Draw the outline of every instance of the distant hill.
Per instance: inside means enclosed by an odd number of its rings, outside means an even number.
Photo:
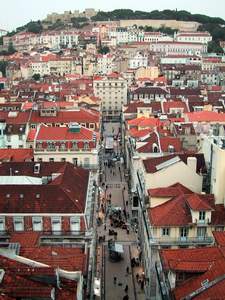
[[[94,21],[123,20],[136,19],[155,19],[168,20],[189,21],[193,21],[198,22],[202,24],[216,24],[225,25],[225,21],[221,18],[216,17],[212,17],[200,14],[191,14],[190,12],[182,10],[181,11],[175,10],[162,10],[164,11],[155,10],[150,12],[140,11],[134,11],[130,9],[117,9],[109,12],[99,11],[94,17],[90,18]]]
[[[53,30],[61,30],[69,27],[71,28],[80,29],[84,28],[90,24],[99,21],[104,21],[133,20],[138,19],[144,20],[148,19],[159,20],[167,20],[188,21],[197,22],[201,24],[198,29],[200,31],[207,31],[211,33],[213,40],[209,46],[210,51],[223,52],[219,45],[219,41],[225,40],[225,20],[221,18],[217,17],[211,17],[206,15],[200,14],[191,14],[190,12],[182,10],[171,10],[167,9],[162,11],[156,10],[150,12],[142,11],[134,11],[130,9],[117,9],[110,12],[100,11],[94,16],[90,20],[84,17],[72,18],[69,22],[65,22],[61,20],[57,20],[54,24],[49,24],[44,21],[32,21],[23,26],[17,28],[15,31],[8,33],[8,36],[11,36],[19,32],[24,31],[38,33],[48,29]],[[161,27],[163,28],[157,29],[169,34],[173,34],[174,29]],[[149,31],[156,30],[146,26],[145,30]]]

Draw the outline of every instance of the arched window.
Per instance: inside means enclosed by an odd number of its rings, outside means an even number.
[[[153,153],[158,153],[159,151],[158,145],[155,143],[152,145],[152,149]]]

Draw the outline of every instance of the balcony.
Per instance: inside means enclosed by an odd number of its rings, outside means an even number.
[[[50,238],[68,238],[78,238],[82,236],[83,238],[85,235],[85,231],[55,231],[51,230],[49,231],[41,231],[41,239]]]
[[[81,167],[85,169],[93,170],[97,170],[99,168],[98,164],[86,164],[84,165],[79,165],[79,167]]]
[[[176,245],[181,245],[179,246],[185,245],[189,246],[190,245],[208,245],[213,243],[214,241],[213,237],[205,236],[199,236],[195,237],[182,237],[174,238],[170,237],[160,238],[151,238],[150,241],[151,245],[167,246]]]

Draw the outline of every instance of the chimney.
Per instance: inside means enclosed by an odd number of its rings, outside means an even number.
[[[188,157],[187,160],[187,164],[189,168],[190,168],[195,172],[197,172],[197,158],[195,157]]]

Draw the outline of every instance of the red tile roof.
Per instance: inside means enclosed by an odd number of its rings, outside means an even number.
[[[13,232],[11,235],[10,239],[10,243],[19,243],[21,247],[33,247],[38,246],[40,235],[40,233],[39,232],[27,231],[25,232]]]
[[[186,164],[187,164],[187,158],[190,157],[196,157],[197,159],[197,173],[202,172],[203,174],[206,170],[206,168],[204,156],[203,154],[194,154],[190,153],[192,154],[174,154],[161,157],[153,158],[149,158],[143,161],[144,166],[147,173],[153,173],[157,172],[156,166],[173,158],[177,156]]]
[[[215,239],[215,242],[218,246],[223,247],[225,247],[225,232],[223,231],[215,231],[214,230],[213,235]]]
[[[130,136],[137,139],[140,138],[142,138],[148,136],[152,131],[151,129],[147,129],[139,130],[135,128],[131,128],[128,133],[129,135]]]
[[[160,125],[160,120],[156,118],[152,118],[140,117],[141,118],[137,118],[132,120],[128,120],[128,122],[127,122],[129,126],[147,127],[155,127]]]
[[[188,263],[204,263],[213,262],[223,257],[221,251],[216,247],[206,247],[208,248],[203,248],[175,249],[170,249],[160,250],[160,255],[163,268],[166,271],[170,269],[171,262],[174,263],[179,263],[183,262]],[[196,265],[196,270],[197,272],[198,268]],[[185,269],[183,266],[183,270],[185,271]]]
[[[186,113],[188,112],[188,108],[185,102],[179,101],[166,101],[168,102],[163,102],[164,113],[170,113],[170,109],[174,109],[179,108],[183,109],[183,112]]]
[[[221,113],[219,113],[211,111],[201,111],[197,112],[187,113],[186,115],[188,119],[188,121],[193,122],[218,122],[225,123],[225,114]]]
[[[213,210],[213,207],[208,203],[207,203],[203,197],[203,195],[201,196],[194,193],[190,195],[188,195],[187,200],[187,202],[190,208],[195,211],[209,211]]]
[[[206,281],[210,283],[217,279],[218,279],[225,274],[225,262],[224,258],[223,258],[212,263],[208,271],[201,275],[197,277],[192,278],[188,280],[175,289],[173,292],[174,295],[176,300],[181,299],[182,299],[202,287],[202,283]],[[222,300],[224,299],[225,291],[225,278],[217,283],[213,284],[213,285],[206,288],[200,293],[193,298],[197,300],[213,299]]]
[[[224,205],[220,204],[217,204],[216,206],[215,204],[214,211],[212,211],[212,215],[211,222],[212,224],[216,225],[220,226],[218,225],[224,226],[225,224],[225,209]]]
[[[168,136],[166,137],[160,137],[160,145],[163,153],[164,152],[169,152],[168,149],[169,146],[173,146],[174,148],[174,152],[180,152],[182,149],[182,144],[179,138],[177,138]]]
[[[89,171],[80,168],[76,168],[70,163],[59,164],[55,163],[48,163],[54,165],[55,172],[48,172],[47,176],[51,176],[52,173],[57,173],[62,174],[48,184],[36,185],[32,185],[32,190],[30,185],[1,185],[0,194],[0,211],[3,213],[50,213],[84,213],[86,202],[86,196],[88,185],[89,175]],[[34,167],[34,163],[28,163],[27,167],[24,165],[25,172],[22,174],[23,166],[20,168],[19,164],[15,164],[9,163],[8,165],[5,163],[0,165],[0,174],[10,174],[10,167],[13,174],[16,169],[18,174],[28,176],[30,173],[29,169],[26,173],[26,169],[30,166],[32,169],[32,176],[36,176],[33,173]],[[41,164],[41,169],[47,166],[46,164]],[[23,199],[19,199],[21,194],[23,195]],[[44,170],[40,171],[43,175]],[[42,177],[40,173],[38,177]],[[6,165],[8,170],[6,172]],[[38,193],[39,197],[36,197]],[[11,195],[8,198],[7,195]]]
[[[93,131],[84,127],[81,126],[79,132],[73,132],[67,127],[49,127],[42,125],[39,130],[36,136],[36,142],[41,141],[92,141],[93,139]]]
[[[66,248],[54,246],[40,246],[35,248],[33,247],[22,247],[21,252],[20,250],[20,255],[28,258],[32,260],[37,261],[50,266],[55,269],[59,267],[60,268],[69,271],[80,271],[84,272],[86,259],[86,255],[84,254],[84,250],[80,248]]]
[[[190,211],[186,205],[186,201],[184,195],[180,195],[168,201],[167,202],[157,206],[149,209],[148,211],[150,220],[150,223],[154,226],[187,226],[187,225],[192,223],[192,219]]]
[[[30,130],[27,137],[27,142],[33,142],[35,138],[37,131],[36,129],[30,129]]]
[[[39,112],[33,111],[31,116],[30,123],[34,124],[45,123],[64,123],[68,124],[72,122],[85,123],[98,123],[100,119],[100,117],[99,113],[100,112],[87,110],[83,108],[75,111],[59,111],[57,115],[58,116],[40,116]]]
[[[159,188],[151,189],[148,190],[148,194],[152,197],[174,197],[183,194],[189,194],[193,193],[193,192],[181,184],[179,182],[168,187],[163,187]]]
[[[9,148],[5,149],[0,149],[0,161],[12,161],[17,162],[32,161],[34,157],[33,153],[33,149],[12,149],[14,148],[8,149]]]

